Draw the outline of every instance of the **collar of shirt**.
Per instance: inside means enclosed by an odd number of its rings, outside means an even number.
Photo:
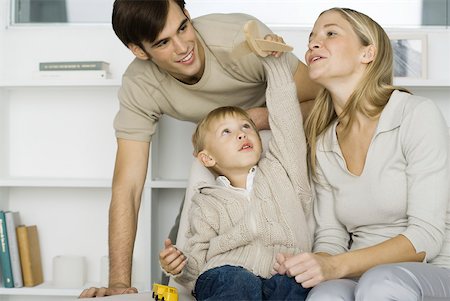
[[[405,102],[400,101],[405,97],[409,97],[410,93],[401,92],[395,89],[393,92],[381,113],[376,130],[374,134],[374,139],[379,133],[386,132],[393,130],[400,126],[404,115],[403,113],[405,105]],[[329,152],[333,152],[337,153],[342,156],[339,144],[336,133],[336,128],[339,120],[335,120],[332,124],[330,130],[328,130],[324,133],[320,143],[317,144],[318,151]]]
[[[216,183],[220,186],[226,187],[234,190],[242,192],[248,195],[252,190],[253,189],[253,185],[255,174],[256,174],[257,166],[253,166],[249,171],[247,176],[246,187],[245,189],[232,186],[231,183],[228,178],[224,176],[220,176],[216,178]]]

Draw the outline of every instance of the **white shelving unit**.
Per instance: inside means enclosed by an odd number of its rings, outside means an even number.
[[[114,165],[116,146],[112,122],[118,108],[117,94],[120,84],[120,78],[133,56],[118,40],[109,26],[37,26],[7,27],[5,10],[0,9],[0,106],[0,209],[20,212],[22,223],[38,225],[45,284],[32,288],[0,289],[0,301],[74,300],[83,289],[61,289],[52,286],[52,258],[58,255],[74,255],[85,256],[87,265],[87,287],[101,285],[100,261],[108,252],[107,243],[108,209],[111,196],[111,180]],[[194,124],[163,117],[152,143],[151,160],[142,198],[134,255],[133,284],[142,290],[149,290],[152,282],[159,279],[158,253],[177,215],[183,197],[192,160],[191,134]],[[428,38],[429,80],[398,80],[396,84],[409,87],[415,92],[436,100],[450,125],[450,29],[430,31]],[[53,81],[32,79],[32,73],[36,71],[38,61],[101,60],[110,62],[113,78],[108,80]],[[310,28],[290,26],[273,26],[274,31],[283,36],[286,42],[295,47],[295,54],[302,60]]]
[[[92,283],[85,286],[100,285],[99,268],[101,257],[107,254],[107,210],[109,205],[112,171],[116,149],[112,121],[118,107],[116,96],[119,85],[117,81],[105,80],[96,82],[70,82],[52,81],[0,82],[0,139],[0,209],[19,211],[23,222],[38,225],[44,271],[45,284],[31,288],[0,289],[0,300],[29,300],[32,296],[46,298],[51,296],[69,300],[79,295],[82,289],[61,289],[52,286],[51,258],[58,255],[84,255],[88,266],[87,280]],[[143,194],[134,257],[133,284],[142,291],[149,290],[152,282],[160,278],[159,265],[154,260],[175,218],[184,195],[189,170],[192,160],[190,140],[194,124],[163,117],[152,144],[151,163]],[[85,216],[70,218],[65,215],[82,214]]]

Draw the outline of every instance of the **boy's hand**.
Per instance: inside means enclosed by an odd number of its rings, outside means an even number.
[[[280,253],[278,253],[276,256],[276,260],[275,262],[272,270],[271,273],[273,275],[277,274],[284,275],[286,274],[287,270],[284,266],[285,261],[290,257],[294,256],[290,254]]]
[[[276,42],[284,44],[286,44],[283,39],[282,37],[272,33],[273,34],[269,34],[264,37],[264,40]],[[273,51],[268,54],[270,55],[277,58],[281,56],[284,53],[281,51]]]
[[[164,242],[164,249],[160,253],[159,258],[161,266],[166,272],[170,274],[175,275],[179,274],[187,263],[187,259],[182,252],[175,247],[172,243],[170,239],[166,239]]]

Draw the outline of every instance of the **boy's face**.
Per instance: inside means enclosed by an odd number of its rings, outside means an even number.
[[[205,149],[199,153],[198,157],[206,167],[213,167],[218,172],[224,175],[228,175],[234,173],[248,172],[250,168],[257,164],[261,156],[262,149],[260,137],[249,121],[242,116],[234,115],[229,115],[214,121],[210,124],[204,139]]]
[[[144,60],[151,59],[154,63],[177,79],[185,83],[190,84],[196,83],[202,76],[204,69],[204,54],[203,49],[198,40],[193,26],[188,17],[187,11],[184,12],[175,2],[169,0],[169,9],[165,26],[161,32],[153,42],[143,42],[144,49],[143,50],[135,45],[129,47],[137,57]]]

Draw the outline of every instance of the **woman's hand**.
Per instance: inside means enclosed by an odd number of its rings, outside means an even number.
[[[286,269],[284,265],[285,260],[295,255],[283,253],[278,253],[276,256],[276,260],[275,262],[272,270],[271,273],[273,275],[277,274],[284,275],[286,274]]]
[[[334,262],[334,257],[327,254],[301,253],[296,255],[295,255],[288,258],[281,256],[279,258],[277,254],[277,262],[275,265],[279,264],[279,268],[273,267],[281,274],[285,274],[291,277],[295,277],[296,282],[301,284],[305,288],[313,287],[322,282],[327,280],[340,278],[337,272],[337,268]]]

